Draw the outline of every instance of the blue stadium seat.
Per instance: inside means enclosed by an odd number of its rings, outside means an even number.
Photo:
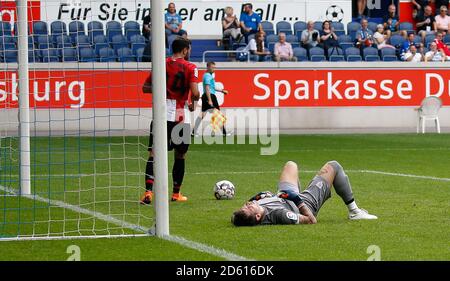
[[[354,47],[350,47],[345,50],[345,54],[346,60],[350,62],[357,61],[362,61],[362,58],[360,54],[360,49]]]
[[[63,35],[58,35],[56,38],[56,47],[61,49],[63,48],[67,48],[72,47],[72,43],[70,37],[68,35],[62,34]]]
[[[125,23],[124,27],[124,31],[126,38],[127,36],[128,41],[130,41],[131,37],[135,35],[140,35],[141,33],[140,24],[135,21],[129,21]]]
[[[80,48],[79,51],[79,61],[82,62],[93,62],[97,61],[97,57],[95,53],[94,49],[90,48]]]
[[[293,49],[294,56],[298,58],[296,59],[299,61],[308,61],[308,59],[307,50],[301,47],[297,47]]]
[[[17,49],[3,49],[5,50],[0,50],[0,54],[1,62],[10,63],[16,63],[18,59],[18,53]]]
[[[16,38],[12,36],[8,36],[4,35],[6,36],[0,36],[0,48],[3,49],[15,49],[16,47]]]
[[[65,23],[66,22],[58,21],[53,21],[50,26],[53,43],[57,44],[56,40],[58,36],[65,35],[67,35],[67,27]]]
[[[329,57],[329,61],[332,62],[340,62],[345,61],[345,57],[342,55],[332,55]]]
[[[336,34],[338,37],[345,34],[345,27],[343,23],[339,22],[332,22],[331,24],[334,29]]]
[[[109,46],[108,40],[106,36],[104,35],[96,35],[92,43],[96,54],[99,55],[99,51],[104,48],[108,48]]]
[[[75,39],[76,37],[81,35],[85,35],[85,27],[83,22],[79,21],[73,21],[69,23],[69,35],[71,38],[73,43],[75,43]]]
[[[117,50],[124,47],[128,47],[128,42],[127,38],[123,35],[116,35],[112,38],[111,45],[115,50]]]
[[[293,43],[299,43],[299,39],[296,35],[292,35],[292,34],[290,35],[286,35],[286,41],[292,44]]]
[[[112,42],[112,38],[116,35],[122,35],[122,28],[120,23],[116,21],[108,21],[106,25],[106,35],[108,39],[109,42]]]
[[[28,48],[31,49],[35,49],[35,45],[34,42],[35,42],[33,38],[34,37],[28,36]]]
[[[115,54],[114,49],[110,48],[111,47],[108,47],[100,49],[99,54],[99,61],[102,62],[114,62],[117,60],[117,56]]]
[[[133,53],[131,49],[127,47],[123,47],[118,49],[117,50],[117,54],[119,63],[120,62],[134,62],[136,61],[136,57]]]
[[[29,51],[28,49],[28,62],[31,63],[36,63],[41,62],[40,53],[40,51],[38,50],[34,50],[30,49]]]
[[[328,51],[328,57],[335,56],[344,56],[344,53],[343,49],[339,48],[328,48],[327,53]]]
[[[422,42],[422,37],[420,36],[415,36],[414,39],[414,43],[417,44],[421,44]]]
[[[58,62],[60,61],[58,51],[55,49],[41,49],[40,52],[42,62],[46,63],[47,62]]]
[[[310,49],[309,50],[310,61],[318,62],[319,61],[325,61],[326,59],[325,54],[324,56],[324,51],[322,48],[318,47],[314,47]]]
[[[36,35],[38,36],[34,36],[35,40],[36,47],[39,49],[48,49],[53,47],[53,44],[50,36],[48,35]]]
[[[446,34],[446,35],[443,40],[445,44],[450,44],[450,34]]]
[[[404,43],[405,39],[404,37],[398,34],[395,34],[391,36],[389,40],[390,40],[390,44],[396,47],[396,48],[400,48],[403,43]]]
[[[12,32],[11,25],[10,23],[5,21],[1,21],[0,24],[0,36],[12,36]]]
[[[373,47],[367,47],[363,49],[363,59],[366,61],[379,61],[380,59],[378,53],[378,49],[377,49]]]
[[[301,35],[302,31],[307,29],[307,23],[303,21],[298,21],[294,23],[293,27],[294,33],[292,34],[296,35],[299,38],[301,38]]]
[[[268,21],[261,21],[261,24],[263,29],[266,34],[266,35],[275,34],[274,27],[272,23]]]
[[[92,21],[88,23],[88,36],[90,41],[92,42],[96,35],[104,35],[103,25],[101,22],[97,21]]]
[[[425,46],[428,47],[429,47],[429,44],[434,41],[435,37],[436,37],[435,34],[428,34],[427,36],[426,34],[425,41]]]
[[[146,40],[144,36],[140,35],[135,35],[131,38],[130,42],[131,48],[134,54],[135,54],[137,49],[144,48],[145,48],[146,42]]]
[[[368,29],[372,31],[374,34],[377,30],[377,27],[378,23],[374,22],[368,22]]]
[[[278,35],[272,34],[274,35],[270,35],[266,37],[266,40],[267,44],[274,43],[278,42],[279,38]],[[250,38],[249,39],[250,41]]]
[[[383,61],[397,61],[398,59],[396,54],[396,50],[391,48],[383,48],[379,51],[381,52],[381,57]]]
[[[136,56],[138,62],[142,62],[142,59],[144,51],[145,48],[140,48],[136,50],[135,51],[134,55]]]
[[[91,44],[87,35],[81,34],[77,36],[73,39],[73,41],[75,46],[79,48],[82,48],[91,47]]]
[[[284,32],[286,35],[291,34],[292,34],[292,28],[290,23],[286,21],[280,21],[276,23],[276,31],[278,35],[280,32]]]
[[[350,35],[340,35],[338,38],[338,42],[341,43],[353,43],[353,41]]]
[[[414,28],[412,23],[408,22],[400,22],[399,26],[399,30],[406,30],[408,34],[411,33],[415,33]]]
[[[357,22],[349,22],[347,25],[347,35],[349,35],[354,41],[356,38],[356,32],[361,28],[361,24]]]
[[[33,25],[33,34],[36,35],[48,35],[48,27],[46,22],[42,21],[34,21],[32,25]]]
[[[322,31],[322,26],[323,22],[321,21],[315,21],[314,24],[314,29],[318,30],[319,32]]]
[[[246,62],[248,59],[248,54],[243,52],[237,53],[236,54],[236,59],[239,61]],[[244,51],[245,49],[245,47],[240,47],[235,51]]]
[[[64,62],[71,62],[78,61],[78,57],[76,48],[63,48],[61,52],[61,60]]]

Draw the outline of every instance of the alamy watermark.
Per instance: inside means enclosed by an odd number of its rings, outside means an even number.
[[[191,126],[186,126],[180,123],[173,128],[171,138],[174,144],[188,143],[199,144],[245,144],[260,145],[260,155],[273,155],[279,152],[279,110],[266,108],[252,109],[239,109],[227,109],[220,112],[216,110],[208,112],[196,130],[196,137],[191,142],[191,133],[197,119],[202,114],[197,111],[191,114]],[[228,132],[234,132],[232,136],[223,136],[222,131],[223,124]]]

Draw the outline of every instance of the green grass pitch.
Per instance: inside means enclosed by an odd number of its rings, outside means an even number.
[[[366,250],[371,244],[380,247],[381,260],[450,260],[450,134],[429,135],[402,134],[392,135],[281,135],[279,153],[272,156],[261,156],[259,145],[191,145],[188,155],[185,179],[182,192],[190,198],[186,203],[170,203],[170,226],[171,234],[228,251],[252,260],[366,260],[370,255]],[[63,138],[32,138],[33,190],[42,197],[65,202],[92,211],[108,214],[117,219],[147,227],[152,226],[154,217],[153,208],[136,204],[143,189],[142,172],[145,168],[147,137],[129,137]],[[267,226],[236,228],[230,224],[230,215],[255,193],[265,190],[275,191],[279,172],[288,159],[299,163],[301,181],[303,189],[317,170],[328,160],[338,160],[348,172],[357,204],[379,217],[377,221],[348,221],[346,208],[334,191],[319,213],[317,225]],[[221,258],[153,237],[107,239],[0,242],[0,260],[66,260],[70,255],[65,251],[69,245],[79,245],[82,260],[221,260]],[[0,236],[7,236],[53,233],[96,235],[131,233],[137,232],[82,214],[44,202],[11,196],[0,190]],[[17,188],[17,174],[16,159],[11,160],[2,141],[0,185]],[[223,179],[231,180],[235,185],[237,194],[233,200],[215,200],[212,189],[215,182]],[[362,170],[379,171],[393,174],[374,174]],[[169,158],[171,167],[173,157],[171,152]]]

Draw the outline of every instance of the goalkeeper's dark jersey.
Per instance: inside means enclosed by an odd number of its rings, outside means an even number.
[[[276,197],[269,197],[271,198],[266,198],[256,201],[260,206],[264,208],[265,212],[263,217],[260,224],[297,224],[298,220],[299,210],[292,201],[287,200]]]

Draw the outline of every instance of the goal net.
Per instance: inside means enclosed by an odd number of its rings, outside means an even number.
[[[150,1],[118,1],[32,0],[28,1],[0,1],[0,117],[0,240],[23,239],[57,239],[61,238],[147,235],[154,224],[155,213],[153,207],[140,204],[139,199],[145,190],[144,175],[148,152],[148,139],[151,116],[151,97],[142,93],[142,85],[149,72],[149,65],[141,62],[142,56],[147,39],[141,35],[142,18],[149,13]],[[29,111],[30,151],[23,151],[21,144],[27,136],[20,133],[24,125],[19,113],[19,102],[21,98],[29,98],[29,109],[21,108],[22,112]],[[30,180],[31,190],[28,194],[20,189],[26,176],[21,170],[27,153],[30,157]],[[20,19],[19,3],[27,3],[28,32],[19,33],[17,23]],[[29,93],[22,94],[21,90],[19,64],[27,64],[29,71]],[[22,48],[19,43],[21,36],[28,39],[28,62],[19,59]]]

